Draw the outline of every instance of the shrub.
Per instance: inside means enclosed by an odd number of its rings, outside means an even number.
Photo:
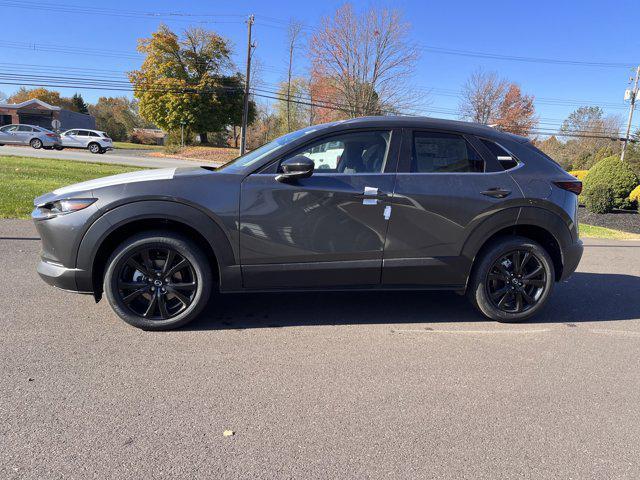
[[[585,178],[589,171],[590,170],[574,170],[567,172],[571,175],[572,175],[582,182]]]
[[[592,188],[590,193],[586,198],[586,209],[593,213],[603,214],[612,212],[615,206],[613,189],[605,185],[597,185]]]
[[[588,198],[592,193],[596,191],[596,187],[601,186],[608,187],[611,192],[614,208],[628,208],[632,205],[628,198],[630,193],[638,183],[638,178],[627,163],[620,161],[618,157],[608,157],[595,164],[589,171],[584,180],[583,194],[585,199],[585,205],[589,203]]]
[[[173,155],[177,154],[181,151],[181,147],[178,145],[166,144],[163,149],[164,153],[171,155]]]
[[[157,145],[157,139],[152,133],[138,130],[131,133],[131,142],[133,143],[145,145]]]

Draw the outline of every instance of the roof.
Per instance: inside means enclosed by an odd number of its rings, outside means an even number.
[[[5,103],[0,103],[0,108],[13,109],[18,109],[29,106],[34,105],[38,105],[46,109],[56,111],[61,110],[61,107],[53,106],[45,102],[38,99],[32,99],[19,103],[15,104]]]
[[[326,127],[345,125],[379,127],[394,127],[423,128],[451,130],[472,135],[483,136],[497,138],[506,136],[512,140],[522,143],[530,141],[525,137],[519,136],[490,127],[486,125],[476,123],[427,117],[413,116],[371,116],[369,117],[362,117],[329,123]]]

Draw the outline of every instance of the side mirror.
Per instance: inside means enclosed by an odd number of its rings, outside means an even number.
[[[313,174],[314,168],[314,161],[303,155],[296,155],[296,156],[286,160],[281,164],[282,173],[276,176],[276,181],[284,182],[295,179],[308,178]]]

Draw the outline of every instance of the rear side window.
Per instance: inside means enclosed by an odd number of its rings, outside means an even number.
[[[22,125],[18,127],[18,131],[23,132],[32,132],[35,130],[31,127]]]
[[[95,132],[90,131],[89,134],[90,136],[95,137],[99,137],[99,135]]]
[[[76,135],[81,136],[89,136],[89,132],[87,131],[81,130],[80,129]]]
[[[484,171],[484,162],[476,151],[461,135],[432,132],[414,132],[412,149],[411,172],[420,173],[471,173]]]
[[[484,139],[479,139],[490,151],[496,158],[502,167],[503,169],[507,170],[513,168],[518,165],[517,160],[511,154],[498,144],[494,142]]]

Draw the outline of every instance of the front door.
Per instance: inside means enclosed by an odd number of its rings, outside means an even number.
[[[507,224],[515,226],[522,194],[512,177],[478,139],[453,132],[420,131],[405,130],[384,257],[383,284],[396,287],[401,285],[464,286],[470,261],[460,255],[463,246],[470,233],[487,218],[498,212]]]
[[[400,131],[382,130],[368,130],[334,134],[312,142],[290,153],[260,172],[250,175],[243,181],[240,206],[240,252],[244,287],[250,288],[293,288],[328,287],[354,284],[379,286],[384,244],[388,221],[388,205],[393,190]],[[315,169],[312,177],[282,182],[277,180],[280,162],[298,155],[304,155],[314,161]]]

